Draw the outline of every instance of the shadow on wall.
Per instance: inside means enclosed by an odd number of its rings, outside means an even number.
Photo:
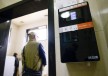
[[[99,70],[100,68],[97,67],[101,64],[101,62],[81,62],[81,63],[67,63],[66,65],[67,65],[67,68],[69,73],[69,76],[106,76],[106,74],[100,74],[100,73],[103,73],[99,71],[103,70],[103,69]],[[99,74],[100,74],[100,75]]]

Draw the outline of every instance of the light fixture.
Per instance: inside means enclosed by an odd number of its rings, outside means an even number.
[[[61,15],[62,18],[68,18],[70,15],[69,11],[65,12],[64,11]]]

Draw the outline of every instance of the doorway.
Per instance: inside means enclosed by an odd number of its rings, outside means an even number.
[[[54,12],[53,7],[53,0],[49,0],[49,2],[44,0],[26,0],[19,2],[9,7],[5,8],[2,10],[0,10],[1,21],[0,22],[1,23],[6,21],[9,20],[25,15],[35,12],[48,8],[48,57],[49,55],[48,62],[49,65],[48,72],[49,70],[48,74],[49,72],[48,76],[56,76],[56,72],[55,68],[56,70],[55,61],[55,45],[54,30],[54,15],[53,10]],[[3,76],[3,73],[1,73],[0,76]],[[3,70],[5,68],[0,68],[1,69]],[[36,2],[38,1],[43,1],[41,2]],[[5,53],[4,57],[4,59],[6,55]],[[5,64],[1,65],[4,66],[4,65]],[[5,52],[6,54],[6,51]]]
[[[19,63],[19,71],[18,75],[22,76],[20,75],[22,75],[22,58],[21,54],[25,45],[26,45],[29,40],[28,39],[28,33],[33,32],[37,35],[35,35],[36,37],[36,41],[42,44],[43,45],[43,49],[44,49],[47,62],[47,65],[44,67],[43,74],[42,76],[48,76],[48,29],[47,31],[48,27],[47,29],[48,25],[48,9],[44,9],[44,10],[39,11],[28,14],[17,18],[12,19],[11,22],[9,34],[8,44],[7,49],[6,60],[9,60],[10,62],[9,58],[14,56],[12,55],[15,53],[19,54],[18,55]],[[7,65],[8,65],[8,63],[12,64],[11,66],[13,66],[15,64],[9,62],[4,64],[6,65],[4,66],[6,66],[4,70],[4,75],[6,76],[10,74],[8,70],[6,69],[10,68],[10,66],[10,64],[8,67]],[[13,70],[14,72],[14,68],[12,70],[11,68],[11,72]],[[11,73],[12,75],[12,72]]]

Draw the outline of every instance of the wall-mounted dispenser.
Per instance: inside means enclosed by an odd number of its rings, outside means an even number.
[[[59,26],[60,44],[61,58],[61,62],[65,63],[66,62],[74,62],[91,61],[96,61],[100,60],[97,44],[95,36],[94,28],[91,15],[88,2],[85,2],[81,3],[74,5],[62,8],[61,7],[58,11],[59,17]]]

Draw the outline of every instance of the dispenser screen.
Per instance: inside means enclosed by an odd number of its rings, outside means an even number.
[[[71,19],[72,20],[73,20],[77,19],[76,14],[76,12],[72,12],[70,13],[71,17],[70,15]]]
[[[69,17],[65,19],[67,20],[65,21],[69,21],[78,19],[82,18],[81,10],[79,9],[75,10],[73,10],[69,11]]]

